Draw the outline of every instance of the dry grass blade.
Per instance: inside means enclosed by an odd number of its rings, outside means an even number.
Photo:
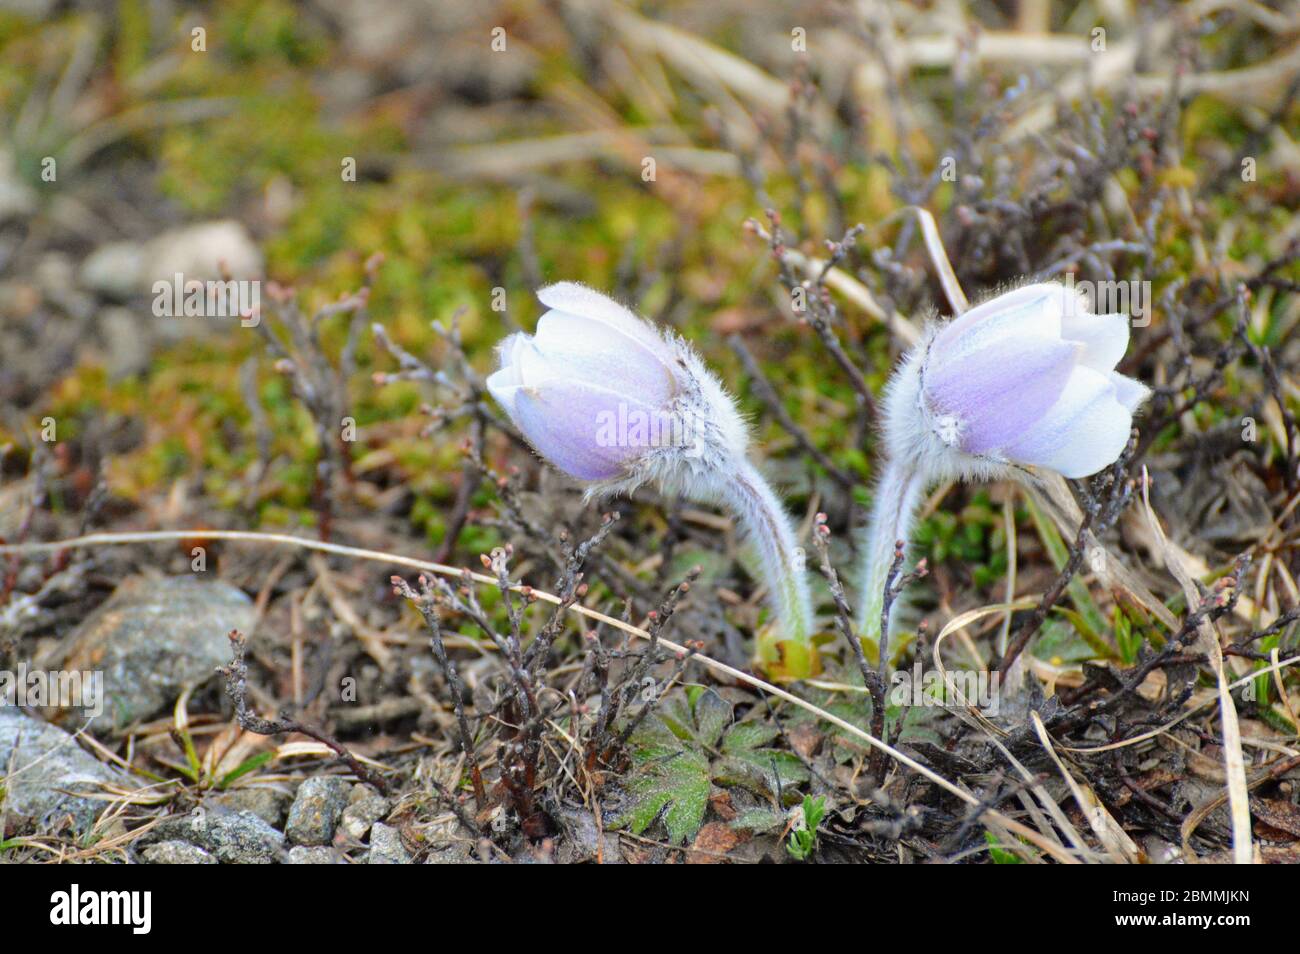
[[[933,215],[925,208],[914,205],[913,210],[917,215],[927,250],[936,269],[941,284],[955,316],[963,313],[968,309],[969,304],[949,259]]]
[[[1081,786],[1056,752],[1042,719],[1037,712],[1031,712],[1031,719],[1038,737],[1064,779],[1084,816],[1101,843],[1117,862],[1138,863],[1140,859],[1140,852],[1137,846],[1099,800],[1091,789]]]
[[[1115,750],[1144,742],[1166,733],[1195,714],[1202,709],[1218,703],[1217,691],[1205,701],[1193,704],[1177,717],[1159,727],[1118,742],[1089,747],[1058,746],[1061,750],[1082,753],[1097,753]],[[1300,657],[1294,657],[1254,671],[1248,675],[1237,680],[1227,686],[1228,691],[1243,687],[1261,676],[1276,672],[1291,665],[1300,664]]]
[[[1278,647],[1274,647],[1270,652],[1270,658],[1273,668],[1272,674],[1275,688],[1278,694],[1280,702],[1285,709],[1293,725],[1297,727],[1297,738],[1300,739],[1300,719],[1285,687],[1280,670],[1280,660]]]
[[[785,107],[790,92],[786,84],[748,61],[682,29],[644,17],[616,4],[608,4],[607,18],[629,44],[652,52],[669,62],[684,75],[707,87],[720,84],[764,109],[778,113]]]
[[[1245,766],[1237,713],[1229,691],[1229,681],[1225,672],[1223,654],[1214,625],[1207,620],[1202,622],[1198,628],[1216,676],[1222,725],[1223,747],[1232,827],[1234,863],[1249,864],[1254,860]],[[1162,547],[1167,567],[1183,589],[1187,602],[1189,613],[1197,611],[1202,601],[1196,583],[1168,541],[1149,501],[1149,479],[1145,466],[1143,472],[1142,497],[1144,510],[1153,535]]]
[[[950,620],[940,631],[933,642],[932,653],[936,668],[945,686],[950,686],[963,704],[967,706],[972,715],[985,731],[992,735],[1006,735],[1005,731],[995,725],[982,715],[972,702],[965,698],[956,682],[950,678],[942,658],[943,643],[947,638],[982,618],[999,613],[1012,613],[1018,610],[1034,608],[1041,599],[1041,595],[1024,597],[1020,600],[988,605],[964,612]]]
[[[949,688],[968,711],[957,711],[958,716],[984,733],[990,742],[1016,771],[1038,802],[1051,818],[1051,822],[1064,834],[1081,858],[1088,861],[1094,860],[1092,851],[1046,789],[1012,752],[1003,745],[1001,738],[1007,735],[1006,731],[989,720],[962,692],[959,682],[951,678],[942,660],[942,647],[945,640],[965,627],[985,617],[1018,609],[1028,609],[1037,604],[1039,597],[1027,597],[1017,602],[984,606],[958,615],[946,624],[935,638],[932,649],[935,666],[941,677],[943,685]],[[1046,836],[1050,833],[1051,825],[1028,797],[1022,799],[1041,832]]]

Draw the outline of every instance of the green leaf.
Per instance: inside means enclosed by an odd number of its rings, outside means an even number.
[[[643,763],[670,757],[683,749],[683,740],[662,720],[662,715],[659,719],[651,718],[644,720],[630,738],[629,743],[633,760],[638,763]]]
[[[1079,635],[1095,654],[1097,658],[1118,658],[1118,653],[1108,645],[1099,632],[1092,628],[1083,614],[1063,606],[1055,606],[1052,611],[1067,618],[1072,624]]]
[[[989,850],[993,863],[998,864],[1020,864],[1021,860],[1016,854],[998,846],[1000,841],[990,832],[985,831],[985,838],[990,847]]]
[[[694,836],[702,824],[710,793],[709,762],[703,755],[690,749],[682,748],[675,755],[645,764],[625,787],[632,803],[615,821],[615,827],[628,827],[635,835],[644,832],[662,813],[670,843],[679,844]]]
[[[703,747],[711,749],[716,747],[718,740],[733,718],[732,706],[712,689],[672,695],[663,702],[659,710],[659,718],[678,739],[695,741]]]
[[[801,797],[798,788],[809,780],[809,772],[793,753],[769,746],[781,734],[775,724],[754,720],[733,724],[733,706],[712,689],[692,685],[665,698],[652,718],[646,719],[629,740],[633,769],[623,787],[626,803],[612,824],[639,834],[661,817],[674,844],[692,838],[703,823],[712,783],[740,785],[766,798],[780,791],[787,805]],[[764,832],[782,823],[784,815],[764,809],[767,814],[751,814],[743,828],[751,824]]]
[[[797,860],[801,861],[805,860],[812,854],[815,843],[815,837],[813,833],[807,830],[796,830],[791,832],[786,846],[789,854]]]
[[[1141,645],[1141,635],[1135,633],[1131,620],[1125,611],[1118,604],[1114,609],[1112,618],[1116,645],[1123,662],[1128,665],[1132,665],[1136,662],[1138,651]]]
[[[803,811],[806,824],[809,829],[814,831],[818,828],[825,813],[825,796],[810,797],[806,795],[803,802]]]
[[[778,729],[770,723],[742,722],[732,727],[727,733],[722,745],[722,753],[727,754],[741,754],[764,745],[778,736]]]
[[[778,735],[776,727],[766,723],[742,722],[732,727],[723,738],[721,750],[724,757],[714,767],[714,780],[725,785],[741,785],[759,794],[782,792],[808,781],[809,773],[800,760],[791,753],[764,746]]]
[[[696,738],[703,745],[709,748],[715,747],[724,730],[731,724],[733,717],[732,706],[724,700],[714,690],[710,689],[699,696],[695,704],[695,721],[698,731]]]
[[[1025,495],[1026,506],[1041,540],[1058,572],[1064,568],[1069,556],[1069,549],[1051,519],[1038,508],[1031,496]],[[1100,633],[1105,627],[1105,618],[1080,577],[1077,573],[1066,588],[1075,607],[1084,619],[1084,627],[1093,634]],[[1036,652],[1039,658],[1045,658]]]
[[[220,789],[224,789],[239,778],[256,770],[273,758],[275,752],[265,751],[254,755],[247,759],[220,779],[217,786]]]
[[[694,717],[689,699],[682,695],[674,694],[661,702],[657,714],[659,721],[668,728],[677,739],[685,741],[691,739],[694,733]]]
[[[1090,660],[1098,657],[1097,651],[1085,640],[1074,626],[1059,618],[1049,618],[1044,624],[1034,646],[1033,653],[1037,658],[1049,661],[1058,659],[1065,664]]]
[[[756,834],[762,834],[781,826],[785,820],[784,814],[765,807],[756,807],[741,812],[730,823],[731,828],[750,831]]]
[[[818,827],[825,813],[825,796],[805,796],[801,805],[802,821],[792,829],[787,845],[787,850],[791,856],[800,861],[805,860],[812,855],[816,845]]]
[[[179,770],[192,782],[198,783],[202,775],[202,764],[193,743],[190,733],[186,730],[175,733],[180,739],[188,767]]]

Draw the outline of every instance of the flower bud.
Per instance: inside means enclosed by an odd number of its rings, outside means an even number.
[[[1068,478],[1089,477],[1116,462],[1130,438],[1134,413],[1150,393],[1144,385],[1115,371],[1129,344],[1129,319],[1123,314],[1090,314],[1082,294],[1059,283],[1038,283],[1019,288],[989,300],[945,324],[931,327],[904,359],[886,389],[884,431],[886,451],[867,534],[859,602],[859,631],[888,652],[888,622],[880,620],[897,540],[909,540],[916,510],[927,487],[942,480],[1024,478],[1032,467],[1053,470]]]
[[[536,334],[515,333],[500,344],[500,368],[487,379],[487,388],[539,454],[576,479],[605,483],[599,490],[629,490],[646,480],[667,481],[688,493],[692,479],[703,479],[717,457],[743,455],[746,440],[743,424],[729,397],[691,348],[674,334],[661,332],[603,294],[567,281],[541,289],[537,296],[549,309],[539,320]]]
[[[661,332],[619,304],[591,289],[567,281],[540,289],[538,297],[547,308],[534,335],[514,333],[499,346],[500,368],[487,379],[487,388],[535,450],[557,468],[588,484],[588,496],[625,492],[649,482],[663,493],[727,506],[745,530],[770,591],[781,634],[811,651],[812,609],[791,523],[775,494],[747,458],[748,433],[731,397],[686,341],[671,332]]]
[[[1147,387],[1113,370],[1126,351],[1129,335],[1128,317],[1120,314],[1089,314],[1082,294],[1055,282],[1025,286],[985,302],[932,332],[911,355],[890,389],[887,409],[890,452],[896,459],[919,457],[941,466],[937,476],[996,476],[997,468],[1014,464],[1048,468],[1073,479],[1091,475],[1114,463],[1129,439],[1133,413],[1149,394]]]

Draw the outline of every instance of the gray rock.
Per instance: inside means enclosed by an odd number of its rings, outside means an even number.
[[[116,301],[125,301],[142,289],[142,277],[146,263],[146,252],[143,245],[127,241],[106,243],[93,251],[82,261],[78,275],[79,283],[83,288]]]
[[[210,796],[204,801],[230,810],[251,812],[273,827],[279,828],[284,821],[291,799],[288,794],[278,789],[259,786],[248,786],[234,789]]]
[[[264,864],[279,861],[284,851],[284,836],[252,812],[200,807],[190,814],[168,818],[154,828],[150,835],[153,841],[182,840],[198,846],[213,854],[222,862],[236,864]]]
[[[343,811],[338,830],[347,840],[360,841],[365,837],[374,823],[386,817],[391,807],[389,800],[378,794],[365,785],[358,784],[353,787],[347,807]]]
[[[95,299],[77,288],[75,280],[76,270],[72,259],[63,252],[54,251],[42,254],[35,265],[33,276],[45,302],[52,304],[66,313],[68,317],[78,320],[89,319],[94,313]]]
[[[232,220],[220,220],[193,224],[166,231],[149,242],[146,248],[148,264],[144,271],[144,288],[150,291],[155,281],[172,282],[176,273],[182,274],[185,280],[219,280],[227,272],[233,279],[258,279],[263,271],[262,256],[256,244],[242,223]]]
[[[96,318],[103,344],[102,360],[111,379],[116,380],[141,373],[148,368],[151,354],[150,339],[147,334],[143,334],[139,318],[136,313],[122,306],[110,306],[101,310]]]
[[[4,804],[7,815],[29,819],[40,829],[49,829],[70,815],[76,831],[85,832],[106,806],[106,802],[78,795],[99,792],[101,782],[115,782],[129,786],[133,783],[100,762],[80,747],[73,736],[57,727],[31,717],[16,708],[0,705],[0,782],[5,791]]]
[[[140,852],[142,860],[149,864],[218,864],[217,860],[213,855],[193,844],[180,840],[169,840],[147,846]]]
[[[104,672],[105,712],[95,727],[118,728],[152,716],[171,705],[185,686],[204,683],[231,658],[228,634],[233,628],[247,632],[255,618],[253,603],[243,592],[219,580],[207,581],[195,575],[155,579],[132,577],[123,582],[104,605],[89,616],[72,634],[62,669]],[[55,715],[56,722],[66,717]]]
[[[289,849],[287,863],[292,864],[345,864],[346,862],[343,856],[333,848],[325,846],[294,846]]]
[[[350,784],[339,777],[310,777],[301,784],[289,812],[285,831],[290,841],[300,845],[324,845],[330,842],[341,815],[347,804]]]
[[[368,864],[411,864],[411,857],[404,847],[397,829],[382,823],[375,823],[370,832],[370,849],[368,857]]]
[[[483,862],[475,855],[473,844],[467,841],[461,841],[430,851],[426,859],[425,864],[449,864],[453,865],[472,864],[478,864]]]
[[[564,831],[565,837],[560,843],[557,860],[563,864],[584,863],[599,860],[603,863],[624,863],[617,835],[611,832],[601,832],[592,813],[586,810],[565,807],[558,814],[558,819]]]
[[[55,12],[56,0],[6,0],[5,7],[7,12],[33,20],[46,20]]]
[[[204,847],[208,847],[222,861],[227,863],[256,864],[272,863],[279,860],[284,846],[284,836],[251,812],[234,812],[227,815],[218,815],[210,819]]]
[[[153,296],[155,282],[173,283],[177,274],[182,275],[182,282],[222,280],[227,271],[233,279],[258,279],[263,271],[263,260],[257,245],[241,223],[229,220],[193,224],[166,231],[145,243],[111,242],[96,248],[81,264],[79,279],[81,286],[110,299],[124,301],[138,295]]]

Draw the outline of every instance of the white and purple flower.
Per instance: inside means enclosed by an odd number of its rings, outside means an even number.
[[[548,309],[540,318],[535,335],[516,333],[501,342],[499,369],[486,380],[487,388],[537,453],[568,475],[588,484],[588,497],[631,491],[648,482],[665,493],[727,506],[737,517],[757,555],[761,573],[770,588],[778,624],[786,638],[809,646],[814,622],[802,561],[789,519],[775,494],[747,457],[748,433],[731,397],[687,342],[671,332],[662,332],[603,294],[567,281],[542,288],[537,296]]]
[[[1029,478],[1035,468],[1054,471],[1068,478],[1090,477],[1116,461],[1129,440],[1134,413],[1150,393],[1144,385],[1115,371],[1129,344],[1129,318],[1121,314],[1090,314],[1085,295],[1058,282],[1027,285],[991,299],[947,323],[931,327],[902,362],[886,389],[884,433],[887,459],[873,509],[860,604],[863,634],[878,636],[884,581],[898,540],[908,540],[914,513],[926,488],[943,479]]]
[[[951,454],[950,468],[960,474],[981,473],[986,466],[1021,465],[1048,468],[1073,479],[1092,475],[1115,461],[1129,438],[1133,413],[1149,393],[1147,387],[1113,370],[1126,352],[1129,335],[1129,317],[1119,314],[1088,314],[1084,295],[1058,283],[1025,285],[976,307],[926,336],[888,397],[890,420],[914,417],[911,426],[897,429],[910,444],[898,450],[916,452],[915,442],[938,443]]]

